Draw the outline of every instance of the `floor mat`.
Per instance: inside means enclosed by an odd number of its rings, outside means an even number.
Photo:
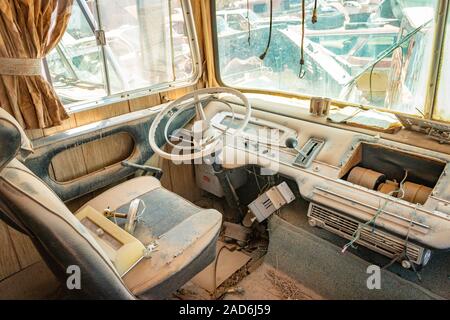
[[[413,299],[439,299],[443,298],[428,290],[404,279],[386,270],[381,270],[381,290],[370,290],[367,285],[369,275],[367,271],[370,263],[352,254],[342,254],[339,247],[308,232],[304,229],[295,226],[274,215],[270,220],[269,227],[271,231],[269,249],[265,258],[266,262],[306,286],[311,288],[326,299]]]

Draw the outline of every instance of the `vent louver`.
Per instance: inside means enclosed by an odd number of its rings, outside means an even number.
[[[308,212],[308,217],[318,226],[349,240],[353,238],[353,235],[358,228],[361,227],[360,238],[355,242],[392,259],[402,253],[405,247],[405,240],[382,231],[363,225],[359,222],[333,210],[324,207],[316,204],[311,203]],[[424,250],[423,248],[409,242],[407,246],[407,255],[411,261],[419,265],[421,264]]]

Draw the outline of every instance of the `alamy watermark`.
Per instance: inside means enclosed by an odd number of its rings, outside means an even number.
[[[71,265],[67,267],[66,272],[69,276],[67,278],[66,283],[66,287],[70,290],[81,290],[81,270],[79,266],[77,265]]]
[[[369,290],[380,290],[381,288],[381,269],[379,266],[375,265],[371,265],[367,267],[366,273],[369,274],[369,275],[366,281],[366,285]]]
[[[260,166],[262,175],[272,175],[278,173],[280,161],[280,148],[284,148],[284,141],[279,141],[279,134],[278,130],[268,130],[264,127],[253,131],[247,135],[233,135],[223,134],[215,139],[203,140],[202,136],[196,132],[189,132],[182,130],[175,130],[171,137],[171,144],[173,148],[171,152],[175,159],[178,156],[188,156],[194,153],[203,151],[204,156],[190,160],[171,160],[175,164],[189,164],[193,162],[195,164],[228,164],[239,165],[254,164]],[[177,144],[172,143],[177,141]]]

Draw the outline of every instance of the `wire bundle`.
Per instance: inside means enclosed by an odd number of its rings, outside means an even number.
[[[299,77],[302,78],[305,76],[304,66],[305,62],[304,55],[304,45],[305,29],[306,9],[306,5],[305,0],[302,0],[301,19],[302,19],[301,24],[301,33],[300,56],[300,60],[299,65],[300,63]],[[263,53],[258,57],[262,60],[264,60],[269,50],[272,36],[273,22],[273,0],[270,0],[270,11],[269,16],[270,14],[269,29],[269,36],[267,44]],[[314,2],[314,6],[311,21],[314,25],[318,20],[317,9],[318,5],[318,1],[316,0]],[[249,26],[248,37],[248,42],[250,45],[250,24],[248,15],[249,7],[249,3],[247,0],[247,18]]]
[[[375,215],[370,220],[363,224],[360,224],[357,229],[352,236],[352,240],[346,244],[344,246],[341,251],[344,254],[349,247],[355,248],[354,243],[358,241],[360,238],[361,233],[361,229],[365,226],[372,226],[372,232],[375,231],[375,223],[377,219],[383,212],[390,200],[386,200],[383,205],[380,204]],[[391,196],[396,193],[399,193],[398,198],[402,199],[405,195],[404,186],[405,181],[408,175],[408,171],[406,169],[405,175],[399,185],[399,188],[388,193]]]

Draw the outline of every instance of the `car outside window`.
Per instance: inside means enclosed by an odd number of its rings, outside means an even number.
[[[120,97],[128,94],[155,88],[167,88],[171,86],[192,84],[198,73],[195,49],[189,35],[186,18],[182,6],[190,5],[188,1],[176,0],[75,0],[67,30],[59,44],[47,57],[48,74],[57,93],[65,105],[69,107],[98,100],[107,99],[112,96]],[[102,37],[105,41],[99,41]]]
[[[269,38],[269,6],[263,9],[259,0],[251,0],[242,2],[217,0],[214,9],[221,24],[216,35],[216,55],[219,79],[224,85],[245,89],[259,89],[308,96],[321,96],[352,104],[369,106],[418,115],[423,114],[431,64],[435,25],[435,16],[438,0],[398,1],[318,1],[318,23],[312,24],[311,17],[315,1],[306,0],[306,9],[303,77],[300,76],[301,12],[301,1],[273,1],[273,31],[269,49],[264,61],[260,59]],[[377,80],[376,87],[373,82],[375,76]],[[253,19],[246,19],[247,14]],[[234,18],[221,19],[226,16]]]

